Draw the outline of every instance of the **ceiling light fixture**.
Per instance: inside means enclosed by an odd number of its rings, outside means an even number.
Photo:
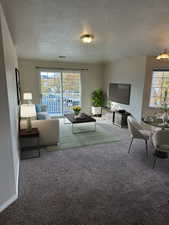
[[[63,59],[67,58],[65,57],[67,56],[61,56],[63,55],[59,56],[58,57],[58,58]]]
[[[156,58],[158,60],[169,60],[169,52],[168,54],[167,50],[164,50],[163,52],[159,54]]]
[[[91,43],[93,41],[94,37],[94,36],[90,34],[87,34],[83,35],[79,38],[81,39],[83,43]]]

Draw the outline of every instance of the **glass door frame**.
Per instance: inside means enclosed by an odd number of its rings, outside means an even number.
[[[53,69],[41,68],[43,69],[38,69],[38,79],[39,83],[40,101],[39,101],[41,104],[42,100],[41,83],[41,72],[60,72],[60,80],[61,102],[61,116],[55,116],[59,118],[60,118],[64,117],[64,113],[63,112],[64,108],[63,103],[63,75],[64,71],[66,73],[79,73],[80,75],[80,91],[79,89],[80,95],[80,104],[78,105],[82,106],[82,77],[81,70],[72,70],[66,69],[62,70],[58,69]]]

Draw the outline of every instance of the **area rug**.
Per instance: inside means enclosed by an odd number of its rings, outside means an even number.
[[[101,144],[117,142],[121,141],[118,137],[113,135],[113,128],[112,124],[101,123],[99,120],[96,124],[96,131],[93,131],[94,127],[94,124],[92,123],[79,124],[75,125],[75,132],[81,132],[79,133],[73,134],[72,131],[72,125],[69,123],[64,123],[64,119],[60,119],[60,140],[58,146],[54,146],[50,147],[47,148],[48,151],[61,150],[70,148],[74,148],[86,146]]]

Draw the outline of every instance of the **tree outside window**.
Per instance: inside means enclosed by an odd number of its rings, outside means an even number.
[[[151,90],[149,106],[152,107],[158,108],[163,107],[164,103],[164,101],[168,103],[169,103],[169,69],[167,70],[154,70],[152,75],[152,79]]]

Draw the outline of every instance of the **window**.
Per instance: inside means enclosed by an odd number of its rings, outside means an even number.
[[[149,106],[152,107],[162,107],[160,106],[164,103],[164,99],[166,91],[168,92],[167,99],[168,103],[169,101],[169,69],[167,70],[154,70],[152,75],[152,79],[151,90]]]

